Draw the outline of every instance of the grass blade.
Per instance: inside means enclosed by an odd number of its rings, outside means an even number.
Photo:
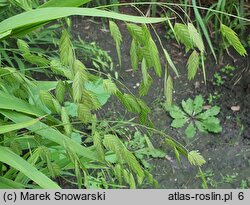
[[[162,22],[166,20],[166,18],[159,18],[136,16],[129,15],[112,12],[91,8],[85,8],[63,7],[55,7],[51,8],[42,8],[25,12],[6,19],[0,23],[0,34],[11,30],[11,35],[16,35],[23,32],[28,28],[31,31],[33,27],[37,28],[39,24],[43,25],[53,20],[69,16],[76,15],[80,15],[94,17],[101,17],[115,19],[129,22],[140,23],[157,23]],[[6,33],[5,36],[6,38]]]
[[[0,146],[0,161],[18,170],[24,174],[29,178],[35,182],[41,187],[47,189],[58,189],[60,188],[56,183],[51,180],[41,172],[37,170],[37,169],[22,158],[14,153],[9,148]]]
[[[208,44],[213,55],[216,62],[217,62],[217,58],[215,52],[213,48],[213,46],[210,39],[209,34],[205,25],[199,12],[196,4],[196,0],[192,0],[193,7],[196,19],[200,26],[208,43]]]

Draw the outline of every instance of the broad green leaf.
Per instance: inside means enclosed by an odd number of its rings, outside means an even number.
[[[193,107],[195,115],[196,114],[201,112],[203,107],[204,101],[203,97],[201,95],[197,95],[199,96],[196,96],[193,102]]]
[[[193,104],[193,100],[189,98],[189,99],[185,101],[186,100],[182,100],[182,106],[184,111],[191,116],[193,115],[194,109]]]
[[[166,18],[153,18],[129,15],[112,12],[91,8],[83,8],[61,7],[55,7],[51,8],[45,8],[37,9],[25,12],[11,17],[5,20],[0,23],[0,35],[9,31],[12,30],[11,35],[15,35],[23,32],[29,29],[29,31],[38,27],[43,24],[51,21],[57,19],[73,15],[80,15],[94,17],[101,17],[114,19],[131,22],[138,23],[157,23],[162,22],[166,20]],[[5,37],[7,36],[5,33]]]
[[[34,166],[30,164],[22,158],[14,153],[9,148],[0,146],[0,161],[20,171],[21,172],[36,183],[41,187],[47,189],[58,189],[60,188],[56,183],[51,180],[45,175],[41,172],[37,170]]]
[[[196,133],[196,129],[193,123],[191,122],[187,127],[185,131],[186,136],[189,138],[193,138]]]
[[[101,105],[103,105],[107,102],[110,97],[111,96],[107,89],[105,89],[105,87],[107,84],[107,82],[103,82],[103,81],[100,77],[100,79],[94,82],[89,81],[86,83],[85,84],[85,89],[94,93]],[[109,90],[109,91],[116,92],[114,86],[112,86],[112,90]],[[109,89],[111,89],[110,87]]]
[[[39,8],[52,7],[77,7],[87,3],[93,0],[62,0],[64,1],[60,0],[50,0],[40,6],[39,7]]]
[[[220,111],[220,107],[218,106],[213,106],[213,107],[200,114],[197,115],[198,118],[203,119],[208,119],[206,118],[210,117],[218,115]]]
[[[195,123],[195,124],[199,131],[204,132],[202,133],[207,133],[207,129],[205,125],[203,125],[205,124],[200,121],[196,120]]]
[[[218,118],[212,117],[210,117],[202,121],[203,124],[206,129],[211,132],[218,133],[222,131],[222,127],[220,126],[220,122]]]
[[[185,118],[186,115],[185,114],[178,106],[174,105],[169,108],[169,113],[172,118],[180,119],[181,118]]]
[[[177,118],[172,121],[171,126],[175,128],[179,128],[183,127],[187,120],[186,118]]]

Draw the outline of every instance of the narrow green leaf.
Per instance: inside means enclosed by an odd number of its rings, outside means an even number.
[[[41,172],[37,170],[34,166],[30,164],[22,158],[14,153],[9,148],[0,146],[0,161],[7,164],[12,167],[18,170],[24,174],[29,178],[39,185],[41,187],[45,189],[58,189],[60,188],[56,183],[51,180],[45,175]]]
[[[15,124],[7,125],[1,125],[0,128],[0,134],[2,134],[16,130],[17,130],[21,129],[26,128],[38,122],[41,119],[37,118],[39,119],[35,119],[28,121]]]
[[[39,7],[39,8],[52,7],[77,7],[87,3],[93,0],[66,0],[61,1],[63,0],[50,0],[46,2],[40,6]]]
[[[168,63],[177,76],[178,78],[179,76],[179,75],[178,71],[171,58],[166,49],[163,49],[164,53],[164,55]]]
[[[210,39],[209,34],[207,29],[199,12],[196,4],[196,0],[192,0],[193,7],[195,15],[196,18],[202,30],[207,41],[211,51],[213,55],[216,62],[217,62],[217,58],[215,52],[213,48],[213,46]]]
[[[129,15],[112,12],[91,8],[87,8],[57,7],[52,8],[42,8],[29,11],[11,17],[5,20],[0,23],[0,35],[5,33],[4,37],[6,37],[8,32],[12,29],[12,34],[15,35],[24,31],[25,31],[28,27],[30,31],[44,24],[53,20],[73,15],[80,15],[94,17],[102,17],[114,19],[131,22],[138,23],[157,23],[162,22],[166,20],[166,18],[156,18],[136,16]]]
[[[76,142],[65,135],[64,135],[57,130],[39,121],[37,123],[32,125],[26,128],[39,135],[40,135],[45,138],[60,145],[64,147],[66,145],[65,144],[71,148],[75,153],[80,155],[80,156],[88,158],[95,161],[99,161],[101,160],[97,157],[96,153],[92,152],[89,148],[82,146]],[[32,119],[31,117],[27,116],[24,114],[12,111],[6,110],[1,110],[1,113],[16,123],[19,123],[24,121],[28,121]]]

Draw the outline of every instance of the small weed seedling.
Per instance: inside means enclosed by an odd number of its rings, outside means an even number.
[[[220,125],[220,120],[216,117],[219,113],[220,112],[220,108],[218,106],[214,106],[205,111],[203,111],[203,107],[204,101],[203,97],[200,95],[193,100],[189,98],[189,99],[185,101],[183,99],[182,104],[182,108],[179,107],[175,105],[171,106],[168,111],[169,111],[170,116],[174,119],[171,124],[171,126],[175,128],[179,128],[183,127],[187,124],[186,128],[185,133],[188,138],[192,138],[195,136],[196,132],[197,129],[202,132],[206,133],[209,132],[218,133],[222,131],[222,127]]]
[[[236,67],[229,65],[228,65],[224,66],[224,67],[220,69],[220,71],[215,73],[214,76],[213,84],[217,86],[220,86],[224,84],[225,82],[225,80],[224,79],[228,77],[232,77],[234,75],[233,72],[234,70],[235,72]]]
[[[216,91],[212,94],[210,93],[207,99],[209,104],[213,104],[214,102],[215,101],[219,99],[221,95]]]

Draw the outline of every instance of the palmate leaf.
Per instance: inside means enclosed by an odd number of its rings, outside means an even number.
[[[228,41],[230,45],[234,47],[234,48],[239,54],[243,56],[247,55],[247,53],[245,49],[241,43],[236,33],[230,28],[221,23],[220,28],[220,30],[222,34]]]
[[[194,111],[193,100],[189,98],[190,99],[185,100],[187,101],[183,100],[182,101],[182,107],[185,112],[189,115],[192,116]]]
[[[218,115],[220,111],[220,107],[218,106],[213,106],[213,107],[209,109],[202,113],[201,113],[198,115],[196,116],[200,119],[206,119],[210,117],[212,117]]]
[[[200,151],[190,151],[188,154],[188,159],[190,163],[191,164],[195,166],[199,166],[199,167],[206,163],[205,159],[204,158],[199,152]]]
[[[109,21],[109,27],[111,34],[111,35],[113,38],[116,44],[116,48],[119,61],[120,67],[121,65],[121,50],[120,46],[122,41],[122,36],[120,32],[119,28],[115,22],[113,21]]]
[[[199,65],[200,59],[199,54],[195,51],[197,50],[194,50],[191,55],[190,55],[187,63],[188,75],[188,79],[190,80],[194,79],[195,76],[197,72]]]
[[[202,96],[201,95],[197,95],[199,96],[196,96],[193,102],[193,108],[194,114],[200,113],[202,111],[203,103],[204,105],[204,100]]]
[[[181,119],[186,117],[186,115],[178,106],[174,105],[172,105],[168,110],[171,117],[177,119]]]
[[[203,120],[202,121],[203,126],[210,132],[216,133],[220,133],[222,131],[222,127],[220,126],[220,122],[218,118],[214,117],[208,117],[207,119]]]
[[[193,138],[196,133],[196,128],[192,122],[187,126],[187,127],[185,131],[185,133],[188,138]]]
[[[171,124],[172,127],[176,128],[180,128],[184,126],[184,125],[187,121],[187,119],[185,118],[177,118],[173,120]]]

